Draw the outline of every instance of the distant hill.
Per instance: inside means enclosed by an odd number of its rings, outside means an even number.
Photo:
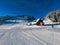
[[[24,15],[20,15],[22,16],[18,16],[16,17],[20,17],[27,20],[32,20],[32,21],[36,19],[32,16]]]
[[[15,22],[12,22],[13,23],[17,22],[15,21],[18,20],[24,20],[30,22],[28,21],[32,21],[36,19],[32,16],[20,15],[22,16],[0,16],[0,25],[3,24],[7,23],[6,22],[6,20],[10,20],[9,22],[9,24],[11,20],[12,21],[14,20]]]
[[[51,20],[53,22],[60,22],[60,10],[56,10],[56,11],[49,12],[44,18],[46,19],[47,18]]]

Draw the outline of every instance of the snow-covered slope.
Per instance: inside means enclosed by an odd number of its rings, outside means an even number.
[[[27,26],[26,23],[23,23],[25,21],[21,21],[19,22],[23,22],[21,23],[15,24],[11,24],[1,25],[0,28],[0,45],[60,45],[60,25],[54,26],[54,28],[53,28],[50,26],[34,26],[36,25],[32,26]]]
[[[52,24],[53,22],[48,18],[47,17],[44,21],[45,24]]]

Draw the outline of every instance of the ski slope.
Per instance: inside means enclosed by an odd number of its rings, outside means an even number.
[[[53,28],[50,26],[34,26],[36,25],[32,26],[27,26],[26,23],[21,23],[17,24],[11,24],[1,25],[0,28],[0,45],[60,45],[60,25],[54,26],[54,28]]]

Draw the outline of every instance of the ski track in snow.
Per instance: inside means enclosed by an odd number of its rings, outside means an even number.
[[[43,27],[39,26],[27,26],[23,24],[16,24],[14,25],[4,25],[0,26],[0,45],[60,45],[60,28],[57,28],[60,26],[56,26],[53,28],[50,27],[52,26],[41,26]]]

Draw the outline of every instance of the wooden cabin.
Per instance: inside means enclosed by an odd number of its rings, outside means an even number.
[[[44,24],[43,20],[39,19],[37,19],[36,23],[32,25],[44,26]]]

